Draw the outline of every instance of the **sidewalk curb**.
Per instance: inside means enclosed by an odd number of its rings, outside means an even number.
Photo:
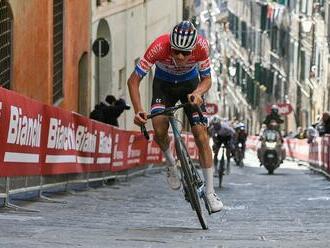
[[[297,161],[297,164],[300,166],[304,166],[313,171],[324,175],[326,177],[328,178],[326,179],[330,179],[330,174],[327,172],[319,168],[317,168],[313,166],[311,166],[308,162],[304,161]]]

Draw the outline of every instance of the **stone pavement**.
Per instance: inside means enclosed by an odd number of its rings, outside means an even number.
[[[19,205],[41,210],[39,213],[31,213],[0,211],[0,248],[22,247],[26,248],[90,247],[251,247],[330,247],[330,183],[326,178],[288,161],[272,175],[268,175],[265,169],[259,167],[254,154],[250,153],[245,161],[246,167],[242,168],[232,167],[232,174],[224,177],[224,188],[216,191],[224,202],[225,208],[222,212],[208,216],[209,230],[202,230],[195,214],[184,200],[181,191],[171,191],[166,184],[165,173],[137,177],[108,186],[72,194],[51,194],[52,198],[68,201],[64,204],[39,202],[18,202]]]

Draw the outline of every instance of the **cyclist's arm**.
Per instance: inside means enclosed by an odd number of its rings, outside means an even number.
[[[133,71],[130,76],[127,82],[130,96],[134,110],[135,114],[136,113],[143,111],[142,105],[141,102],[141,98],[139,90],[140,83],[142,79],[142,78]]]
[[[211,87],[212,83],[211,78],[211,76],[208,76],[203,78],[202,77],[201,81],[197,87],[193,92],[193,93],[198,94],[201,96],[205,94]]]
[[[203,103],[202,97],[211,87],[212,83],[211,76],[211,72],[209,54],[209,48],[208,41],[204,39],[201,40],[201,41],[197,43],[198,59],[199,60],[198,65],[198,69],[201,80],[197,88],[193,91],[192,95],[194,95],[196,99],[195,104],[199,104],[199,105]]]
[[[188,96],[189,102],[190,100],[190,96],[194,96],[194,100],[195,99],[192,103],[199,105],[201,105],[203,102],[202,96],[211,88],[212,81],[211,80],[211,76],[207,76],[209,77],[204,77],[198,85],[196,89],[190,94]]]
[[[135,114],[134,121],[135,124],[140,126],[146,123],[147,115],[147,113],[143,110],[141,102],[141,98],[139,90],[140,83],[142,79],[134,70],[127,81],[130,96],[134,110]]]

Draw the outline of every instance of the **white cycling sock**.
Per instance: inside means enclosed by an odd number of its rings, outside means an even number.
[[[170,166],[175,166],[175,160],[173,155],[171,151],[170,152],[170,148],[169,148],[165,151],[163,151],[165,157],[167,162]]]
[[[209,167],[211,168],[202,168],[202,170],[206,186],[206,194],[214,193],[213,175],[213,167]]]

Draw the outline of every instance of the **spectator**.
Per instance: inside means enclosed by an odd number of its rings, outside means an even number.
[[[108,95],[105,100],[105,103],[101,102],[95,106],[94,110],[90,113],[90,118],[108,124],[119,127],[118,120],[117,120],[124,110],[128,110],[131,107],[127,105],[124,99],[121,98],[117,100],[116,99],[113,95]]]
[[[294,138],[295,135],[293,131],[289,131],[286,136],[287,139],[291,139]]]
[[[316,126],[317,131],[318,131],[320,136],[323,136],[325,134],[330,134],[330,113],[328,112],[324,112],[320,121]]]
[[[307,138],[306,133],[307,132],[303,130],[301,126],[300,125],[297,129],[297,132],[295,136],[293,137],[299,139],[303,139]]]
[[[311,126],[307,128],[307,142],[308,144],[313,143],[315,139],[319,136],[318,132],[316,128],[312,126]]]

